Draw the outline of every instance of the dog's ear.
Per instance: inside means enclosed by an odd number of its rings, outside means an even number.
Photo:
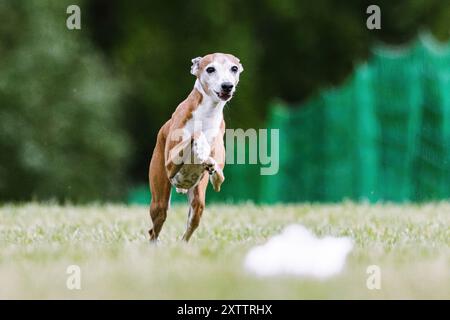
[[[241,74],[244,70],[243,66],[240,62],[239,64],[240,72]]]
[[[197,57],[193,59],[192,58],[191,74],[195,75],[196,77],[197,75],[197,73],[199,69],[199,65],[202,58],[203,57]]]
[[[244,70],[243,66],[240,62],[240,59],[236,57],[233,56],[236,60],[239,66],[239,73],[242,73]]]

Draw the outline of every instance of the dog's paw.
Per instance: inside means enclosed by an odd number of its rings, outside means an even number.
[[[207,141],[206,136],[202,133],[200,133],[199,136],[194,139],[192,145],[192,151],[194,159],[194,163],[197,164],[201,164],[205,163],[208,159],[210,155],[211,151],[211,148]]]
[[[209,173],[211,175],[215,173],[218,168],[218,165],[216,161],[211,157],[209,157],[203,164],[205,168]]]
[[[157,239],[151,239],[149,240],[149,244],[152,246],[158,246],[160,244],[160,240],[159,238]]]
[[[214,173],[210,175],[210,181],[212,185],[215,192],[220,192],[222,183],[224,182],[225,178],[221,169],[219,167]]]

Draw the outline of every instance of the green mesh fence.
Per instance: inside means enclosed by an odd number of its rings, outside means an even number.
[[[450,194],[450,59],[449,46],[443,46],[436,43],[432,38],[428,38],[429,50],[418,50],[417,54],[423,62],[422,66],[423,70],[422,85],[424,95],[422,110],[422,115],[423,119],[420,134],[420,144],[417,156],[416,167],[418,173],[416,176],[416,188],[414,196],[418,199],[422,200],[439,199],[448,198]]]
[[[260,176],[259,165],[227,164],[225,171],[226,179],[221,193],[208,192],[209,201],[226,201],[237,202],[249,200],[261,203],[292,202],[333,202],[345,199],[376,201],[423,201],[450,198],[450,44],[439,44],[430,35],[421,35],[417,41],[402,50],[377,46],[368,62],[358,67],[345,83],[337,88],[326,89],[302,105],[290,106],[277,102],[272,105],[267,127],[280,129],[280,166],[278,174],[270,176]],[[130,199],[130,202],[148,203],[149,197],[145,187],[139,197],[137,192],[129,194],[143,200]],[[184,197],[173,197],[177,200],[186,201]]]
[[[263,184],[263,195],[270,194],[270,198],[266,196],[259,199],[263,202],[334,201],[338,201],[346,198],[353,199],[358,198],[376,199],[377,177],[377,157],[378,151],[376,147],[378,129],[374,117],[374,100],[371,94],[372,80],[369,67],[363,64],[342,88],[326,90],[309,101],[304,105],[294,109],[288,109],[280,105],[276,107],[277,112],[272,113],[272,122],[280,123],[280,135],[285,138],[280,141],[282,150],[281,155],[280,173],[266,178]],[[273,189],[274,185],[283,187]]]
[[[429,36],[422,36],[414,44],[401,50],[383,47],[376,48],[367,64],[358,67],[348,81],[338,88],[324,90],[316,97],[299,106],[284,106],[285,111],[272,114],[272,118],[282,117],[283,122],[279,127],[287,138],[280,143],[285,144],[280,174],[272,177],[264,184],[265,194],[271,194],[270,198],[262,197],[262,202],[320,201],[331,202],[345,199],[377,201],[418,201],[450,198],[450,46],[439,44]],[[272,185],[284,185],[281,191],[272,190]],[[278,104],[277,109],[283,108]]]

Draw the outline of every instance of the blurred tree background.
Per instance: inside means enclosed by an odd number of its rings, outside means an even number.
[[[98,51],[84,34],[68,30],[65,25],[67,7],[59,1],[1,1],[0,6],[0,44],[0,200],[58,199],[84,202],[96,199],[118,199],[123,195],[126,175],[128,150],[128,135],[123,128],[120,102],[122,87],[119,80],[114,77]]]
[[[290,0],[236,1],[133,1],[105,0],[75,1],[55,0],[43,1],[33,0],[20,2],[11,0],[0,2],[0,68],[0,200],[25,200],[35,197],[42,199],[53,198],[79,201],[121,199],[130,186],[146,182],[148,164],[159,128],[170,116],[177,105],[192,89],[194,78],[189,72],[191,58],[213,52],[229,52],[239,57],[245,68],[237,94],[225,110],[225,119],[229,128],[264,127],[268,103],[275,98],[299,104],[325,86],[338,85],[350,74],[355,64],[365,60],[373,43],[381,41],[393,44],[403,44],[414,38],[419,30],[428,28],[438,39],[448,40],[450,27],[450,2],[439,0],[366,1],[362,0],[340,1],[325,0],[307,1]],[[66,7],[71,4],[78,4],[82,12],[82,30],[72,31],[66,29]],[[367,30],[366,25],[366,9],[372,3],[381,7],[381,30]]]

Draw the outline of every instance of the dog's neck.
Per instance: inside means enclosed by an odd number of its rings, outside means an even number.
[[[211,97],[204,91],[203,87],[198,79],[197,79],[194,85],[194,90],[196,90],[202,95],[202,99],[200,105],[204,109],[222,113],[224,107],[226,103],[225,101],[218,101],[218,100]]]
[[[209,144],[212,145],[220,129],[220,125],[223,120],[223,109],[225,105],[225,101],[219,101],[208,95],[204,90],[198,79],[194,86],[192,93],[194,96],[201,95],[201,98],[197,100],[198,104],[192,113],[192,118],[186,123],[185,127],[191,134],[201,130],[205,135]]]

